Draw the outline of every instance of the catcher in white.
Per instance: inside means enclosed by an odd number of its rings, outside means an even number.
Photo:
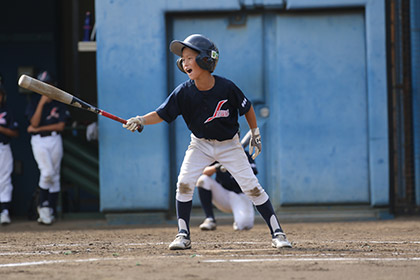
[[[193,33],[183,41],[176,40],[171,42],[170,47],[171,52],[180,57],[177,61],[177,65],[180,70],[188,75],[189,79],[178,86],[156,110],[145,115],[131,118],[122,126],[134,132],[140,127],[159,123],[163,121],[172,122],[181,114],[191,132],[191,141],[183,161],[178,178],[176,197],[176,204],[178,223],[178,233],[175,239],[168,247],[172,250],[191,249],[190,230],[189,225],[193,194],[197,181],[205,167],[216,161],[223,165],[232,175],[238,183],[242,190],[252,201],[266,222],[270,230],[273,248],[292,247],[279,223],[268,196],[259,183],[257,178],[254,174],[242,147],[238,135],[239,128],[238,115],[244,115],[252,132],[249,152],[255,158],[261,151],[261,138],[254,110],[250,102],[239,88],[231,80],[212,74],[217,64],[219,57],[219,52],[215,44],[203,35]]]
[[[251,200],[243,193],[240,187],[232,175],[228,172],[224,166],[219,163],[212,164],[213,165],[206,167],[197,182],[197,186],[202,208],[206,216],[206,220],[198,227],[202,230],[215,230],[217,226],[213,209],[213,205],[222,212],[228,213],[232,213],[234,218],[233,229],[236,230],[248,230],[252,228],[254,224],[254,207]],[[257,175],[258,171],[255,163],[249,153],[245,151],[254,174]],[[212,176],[216,174],[214,179]]]

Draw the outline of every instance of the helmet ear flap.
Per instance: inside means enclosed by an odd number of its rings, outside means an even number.
[[[217,60],[214,59],[206,54],[206,53],[203,52],[196,56],[196,61],[199,67],[205,70],[207,70],[211,73],[213,72],[216,66]]]
[[[178,58],[176,64],[178,68],[181,72],[186,73],[183,68],[182,58]]]

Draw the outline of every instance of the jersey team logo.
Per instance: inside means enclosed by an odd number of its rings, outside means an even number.
[[[5,118],[7,114],[7,112],[2,112],[4,113],[0,113],[0,124],[2,125],[6,124],[6,118]]]
[[[229,116],[229,109],[225,110],[221,110],[221,107],[229,100],[221,100],[223,101],[219,101],[214,112],[213,116],[208,118],[204,123],[207,123],[211,121],[216,118],[227,117]]]
[[[47,115],[47,120],[51,119],[52,118],[57,118],[58,120],[59,116],[58,107],[53,107],[53,108],[50,113],[48,117]]]

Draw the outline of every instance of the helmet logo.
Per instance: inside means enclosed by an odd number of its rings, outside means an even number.
[[[211,50],[211,58],[214,59],[218,59],[219,56],[217,52],[213,50]]]

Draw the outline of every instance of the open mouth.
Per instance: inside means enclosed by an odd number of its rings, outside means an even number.
[[[186,69],[186,73],[190,74],[191,72],[192,74],[192,69]]]

